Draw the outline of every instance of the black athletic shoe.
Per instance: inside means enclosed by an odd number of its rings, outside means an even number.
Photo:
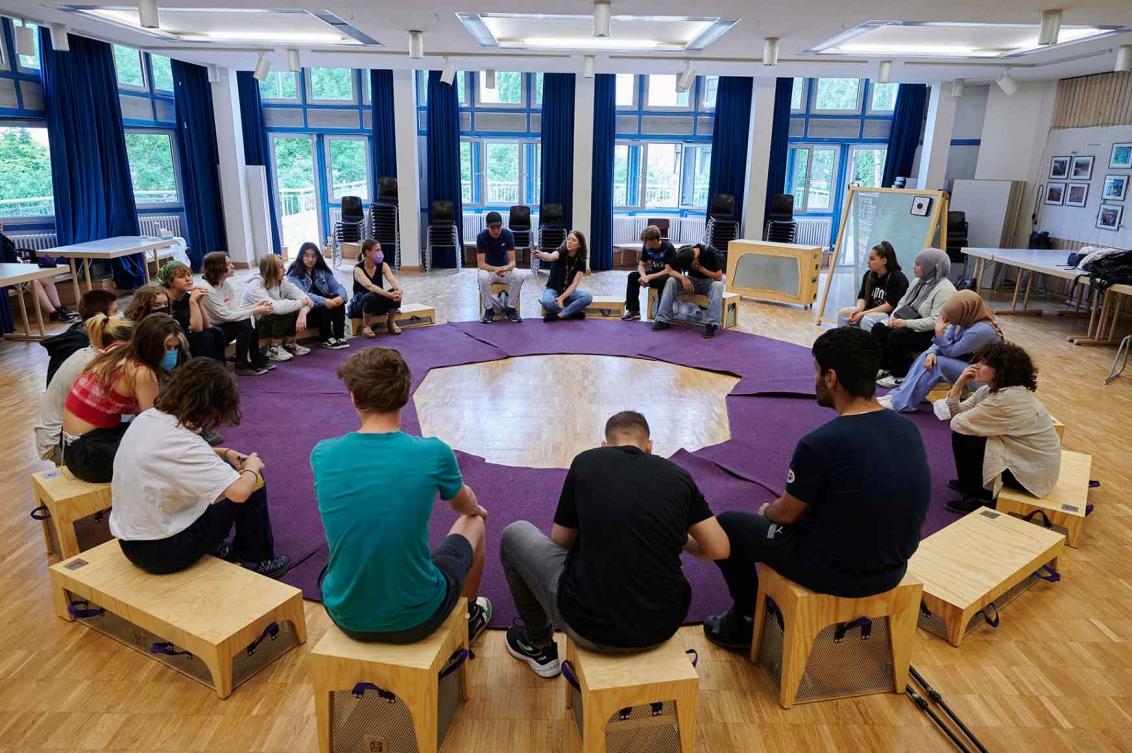
[[[235,373],[240,376],[260,375],[265,374],[269,370],[266,366],[260,365],[238,365],[235,369]]]
[[[702,335],[704,339],[712,339],[715,337],[717,326],[709,323],[705,327]]]
[[[514,624],[506,632],[506,644],[508,652],[514,657],[527,663],[535,673],[544,678],[553,678],[560,674],[560,665],[557,646],[552,640],[548,646],[542,648],[538,648],[530,644],[527,638],[525,629],[522,625]]]
[[[667,322],[659,321],[659,320],[654,323],[652,327],[652,331],[661,331],[669,328],[671,325]]]
[[[490,323],[494,320],[495,316],[494,310],[490,308],[484,310],[484,312],[481,318],[481,322],[486,324]]]
[[[225,540],[220,543],[212,554],[214,556],[229,562],[236,562],[236,557],[232,541],[228,540]]]
[[[572,320],[583,320],[587,317],[584,311],[579,311],[567,317]]]
[[[243,567],[270,578],[275,579],[281,578],[291,567],[291,558],[286,554],[258,562],[247,562],[243,563]]]
[[[557,321],[558,317],[556,313],[547,312],[543,317],[543,321],[547,323]]]
[[[958,479],[952,479],[947,482],[947,486],[951,489],[958,492],[962,492]]]
[[[948,511],[960,514],[968,514],[983,506],[994,508],[996,503],[992,500],[986,500],[970,495],[964,495],[962,499],[948,501],[945,506]]]
[[[490,623],[493,612],[493,608],[490,600],[486,597],[480,595],[468,609],[468,622],[469,644],[473,644],[486,629]]]
[[[60,305],[56,310],[56,312],[62,320],[69,323],[73,323],[81,321],[81,315],[77,312],[71,311],[65,305]]]
[[[628,310],[621,318],[624,321],[636,321],[641,319],[641,315],[639,311]]]
[[[522,319],[516,309],[512,308],[508,308],[505,313],[505,317],[509,322],[516,323],[521,323]]]
[[[703,629],[705,636],[711,643],[730,650],[750,650],[753,634],[753,621],[749,618],[745,618],[730,609],[726,612],[706,618],[703,623]]]

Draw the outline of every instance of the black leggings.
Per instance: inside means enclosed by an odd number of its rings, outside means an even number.
[[[64,464],[79,479],[93,483],[108,483],[112,480],[114,459],[121,440],[129,424],[122,423],[112,428],[96,428],[76,438],[69,444],[65,444],[63,451]]]
[[[400,303],[389,298],[367,290],[364,294],[354,296],[349,305],[349,313],[352,318],[358,318],[368,315],[378,316],[387,314],[391,311],[399,309]]]
[[[258,331],[253,325],[251,318],[237,321],[223,322],[219,324],[225,339],[225,344],[235,338],[236,344],[236,363],[241,366],[251,363],[257,363],[262,360],[259,356]]]
[[[308,328],[317,327],[321,340],[326,340],[332,337],[338,339],[345,339],[345,324],[346,306],[340,306],[330,309],[320,305],[307,313]]]
[[[905,377],[915,359],[932,344],[934,330],[918,332],[906,327],[894,329],[883,323],[877,322],[871,331],[882,351],[881,368],[897,377]]]
[[[640,295],[642,288],[639,283],[641,275],[638,271],[629,272],[626,289],[626,310],[639,313],[640,309]],[[669,278],[663,275],[654,279],[649,282],[647,287],[658,291],[662,291],[666,282]]]
[[[219,326],[207,327],[199,332],[185,332],[189,346],[191,356],[195,358],[204,357],[225,362],[225,349],[228,340],[223,329]]]
[[[299,312],[295,311],[288,314],[271,314],[263,316],[259,319],[258,325],[262,330],[261,336],[265,339],[282,339],[296,335],[296,326]]]
[[[952,445],[960,491],[965,497],[973,497],[986,501],[994,499],[993,492],[983,486],[983,468],[987,437],[968,435],[952,431]],[[1005,470],[1002,475],[1002,484],[1021,489],[1021,485],[1009,470]]]

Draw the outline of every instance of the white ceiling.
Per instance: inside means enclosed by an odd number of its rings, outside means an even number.
[[[803,52],[869,20],[933,21],[1038,24],[1041,11],[1055,1],[1064,6],[1063,24],[1132,27],[1132,0],[953,0],[944,4],[936,0],[722,0],[692,5],[685,0],[613,0],[613,15],[701,15],[740,19],[737,24],[704,50],[695,54],[633,51],[598,53],[597,72],[678,72],[690,59],[698,73],[767,76],[876,76],[880,56],[815,54]],[[460,68],[536,71],[581,71],[581,53],[567,51],[548,53],[481,48],[459,21],[456,12],[583,14],[593,12],[590,0],[492,0],[482,8],[468,0],[433,0],[427,3],[381,0],[366,4],[324,0],[320,4],[288,3],[287,8],[332,12],[382,44],[379,48],[354,45],[301,47],[303,64],[376,68],[440,68],[446,55]],[[969,59],[893,58],[892,81],[927,82],[959,78],[977,81],[992,81],[1008,65],[1015,80],[1047,80],[1112,70],[1115,46],[1132,43],[1132,32],[1116,36],[1062,46],[1007,60]],[[0,13],[65,24],[78,33],[140,47],[190,61],[250,69],[260,51],[267,50],[274,65],[284,67],[287,42],[222,43],[176,42],[67,10],[64,3],[42,3],[31,0],[0,0]],[[158,3],[166,9],[222,6],[235,9],[279,8],[266,0],[212,0],[201,3],[168,0]],[[781,37],[779,65],[771,69],[760,65],[764,37]],[[409,29],[424,31],[425,60],[407,59]],[[168,14],[179,21],[197,14]],[[230,18],[255,18],[250,14],[232,14]]]

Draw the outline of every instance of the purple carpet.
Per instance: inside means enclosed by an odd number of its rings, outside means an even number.
[[[732,331],[721,332],[714,341],[704,341],[698,328],[678,327],[653,335],[647,323],[594,320],[546,325],[536,320],[521,324],[464,322],[407,330],[401,337],[379,336],[371,344],[398,348],[412,369],[414,390],[432,368],[539,354],[581,354],[638,357],[731,374],[741,379],[727,399],[732,440],[690,453],[681,449],[671,459],[691,473],[714,511],[755,509],[780,494],[793,448],[802,436],[835,415],[815,403],[812,360],[807,348],[764,337]],[[242,424],[227,430],[225,444],[246,451],[257,451],[264,458],[277,550],[291,555],[297,563],[284,580],[302,589],[307,598],[318,600],[317,578],[328,556],[314,494],[308,454],[318,440],[356,430],[357,418],[335,370],[350,353],[371,343],[357,337],[349,351],[320,350],[283,364],[269,375],[240,378]],[[462,474],[490,513],[488,521],[489,550],[482,592],[495,603],[494,625],[507,625],[515,615],[497,553],[498,540],[505,525],[523,518],[548,531],[566,470],[511,467],[489,463],[480,457],[456,451]],[[949,427],[926,411],[911,416],[920,429],[933,470],[932,503],[923,532],[926,537],[955,519],[945,511],[946,480],[954,476]],[[693,589],[690,623],[727,607],[730,600],[715,565],[685,557],[685,571]],[[438,543],[456,515],[438,503],[430,528],[432,540]],[[404,430],[419,435],[420,424],[412,401],[404,412]]]

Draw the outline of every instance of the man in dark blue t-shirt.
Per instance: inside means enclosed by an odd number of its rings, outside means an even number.
[[[516,248],[513,234],[510,230],[502,228],[502,218],[498,212],[492,211],[486,215],[486,228],[477,235],[477,256],[478,278],[481,300],[485,307],[481,322],[490,323],[497,313],[516,323],[522,322],[517,309],[522,282],[516,270]],[[507,284],[506,292],[496,296],[490,286],[497,283]],[[506,296],[505,303],[501,298],[502,294]]]
[[[883,409],[875,398],[875,377],[881,355],[869,332],[847,326],[824,333],[813,344],[818,404],[835,409],[839,416],[800,439],[787,472],[784,494],[755,513],[731,511],[717,516],[731,543],[731,557],[718,562],[734,603],[727,612],[704,620],[706,638],[729,649],[750,647],[758,583],[755,563],[765,563],[787,578],[814,591],[845,597],[864,597],[892,589],[904,578],[908,560],[917,549],[930,498],[930,476],[922,440],[913,422],[894,411]]]

